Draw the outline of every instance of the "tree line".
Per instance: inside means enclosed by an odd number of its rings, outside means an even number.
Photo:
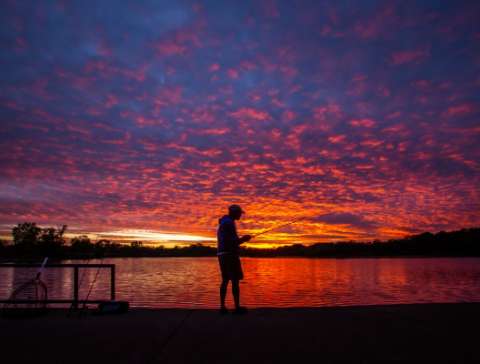
[[[41,228],[33,222],[26,222],[17,225],[12,230],[12,243],[0,240],[0,257],[9,259],[44,256],[62,259],[113,257],[147,257],[216,256],[216,248],[211,246],[196,244],[171,248],[146,246],[140,240],[124,244],[104,239],[92,242],[88,236],[82,235],[74,237],[68,243],[64,236],[68,226]],[[309,257],[339,257],[424,256],[480,256],[480,228],[471,228],[448,232],[442,231],[435,234],[429,232],[386,241],[375,240],[370,242],[343,241],[328,243],[319,243],[310,245],[296,244],[267,249],[249,248],[241,247],[241,254],[245,256],[258,257],[294,256]]]
[[[215,254],[215,249],[201,244],[170,248],[166,248],[162,245],[154,247],[146,246],[140,241],[134,241],[124,244],[105,239],[101,239],[94,242],[86,235],[81,235],[71,238],[69,242],[65,237],[65,233],[67,229],[67,225],[57,228],[50,227],[46,228],[42,228],[33,222],[26,222],[17,225],[12,230],[12,244],[5,240],[0,240],[0,257],[12,259],[17,258],[26,258],[44,256],[63,259],[114,257],[166,256],[207,256]]]

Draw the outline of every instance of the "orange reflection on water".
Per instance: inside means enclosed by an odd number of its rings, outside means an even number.
[[[403,258],[333,259],[283,258],[241,258],[245,277],[241,284],[241,302],[249,307],[305,307],[439,302],[480,301],[480,291],[477,284],[480,279],[480,258]],[[214,308],[218,307],[220,275],[217,259],[213,257],[203,258],[127,258],[105,259],[102,263],[114,263],[117,267],[117,299],[126,300],[136,307],[169,307]],[[72,270],[47,269],[44,274],[50,298],[70,298],[72,294]],[[19,269],[12,270],[4,269],[0,271],[0,297],[6,298],[11,289],[30,278],[36,272]],[[109,299],[109,273],[101,272],[97,282],[93,287],[90,299]],[[95,278],[95,269],[80,273],[83,282],[80,291],[80,299],[84,298]],[[229,286],[227,304],[233,305]]]

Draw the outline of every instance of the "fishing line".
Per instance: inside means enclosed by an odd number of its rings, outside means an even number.
[[[101,267],[102,269],[103,263],[103,255],[100,259],[101,263],[100,264],[97,268],[94,278],[89,288],[89,290],[83,302],[83,304],[82,308],[80,312],[80,315],[84,312],[87,307],[87,302],[98,278]]]
[[[184,316],[178,325],[175,326],[168,336],[160,346],[158,350],[159,354],[154,358],[153,357],[151,362],[153,362],[153,358],[156,361],[163,356],[164,352],[166,348],[180,330],[182,328],[193,313],[194,310],[190,309],[188,309],[188,311]]]
[[[78,288],[80,290],[82,286],[82,284],[85,278],[88,268],[83,268],[83,271],[79,281]],[[91,253],[86,260],[84,258],[83,264],[89,264],[94,255],[95,254]],[[75,304],[73,301],[67,313],[67,317],[69,317],[71,314],[75,306]]]

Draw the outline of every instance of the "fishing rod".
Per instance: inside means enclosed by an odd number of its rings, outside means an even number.
[[[98,265],[95,275],[91,283],[87,294],[84,299],[82,308],[80,309],[79,316],[80,316],[84,313],[87,308],[87,303],[89,299],[91,293],[95,285],[99,275],[100,270],[104,264],[103,261],[103,254],[100,258],[100,265]]]
[[[305,218],[306,217],[301,217],[287,223],[281,224],[265,230],[259,233],[255,234],[251,236],[253,238],[264,234],[277,229],[287,226],[291,225]]]
[[[72,301],[72,302],[67,313],[67,317],[70,317],[73,312],[73,311],[78,309],[78,302]],[[80,277],[78,288],[80,290],[84,281],[85,277],[87,273],[87,269],[83,269],[83,271]],[[88,254],[86,259],[83,259],[83,264],[84,264],[88,265],[93,258],[94,257],[94,253],[89,253],[91,254]]]

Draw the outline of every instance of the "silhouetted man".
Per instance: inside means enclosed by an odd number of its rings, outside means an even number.
[[[234,313],[244,313],[247,311],[245,307],[240,306],[240,296],[239,281],[243,279],[243,274],[239,254],[239,245],[251,239],[250,235],[239,237],[236,230],[235,220],[239,220],[244,212],[239,205],[231,205],[228,210],[228,214],[219,219],[219,225],[217,233],[218,245],[218,250],[217,254],[220,266],[222,278],[222,282],[220,287],[221,313],[227,313],[228,311],[225,305],[225,300],[229,281],[232,281],[232,293],[234,298],[235,308]]]

